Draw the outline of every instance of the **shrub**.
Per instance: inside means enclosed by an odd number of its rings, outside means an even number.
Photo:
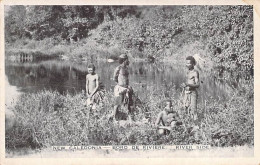
[[[111,91],[107,91],[102,102],[95,111],[91,112],[85,107],[85,99],[83,94],[69,95],[71,94],[62,95],[57,92],[53,92],[44,90],[34,94],[24,94],[19,100],[13,110],[17,117],[18,124],[11,130],[6,133],[6,148],[9,149],[25,146],[36,147],[48,147],[54,145],[110,145],[129,144],[144,145],[153,144],[157,145],[162,144],[168,145],[191,144],[208,144],[214,146],[254,145],[254,124],[252,92],[247,92],[253,86],[245,87],[240,91],[235,92],[232,98],[228,101],[224,103],[209,98],[205,103],[199,105],[198,112],[200,120],[200,129],[194,132],[192,127],[193,123],[183,114],[183,110],[180,99],[172,97],[177,92],[173,86],[165,86],[163,90],[158,91],[151,87],[147,87],[147,93],[136,97],[135,104],[135,122],[130,125],[124,119],[117,122],[112,122],[110,118],[113,107],[113,95]],[[164,136],[159,136],[153,126],[157,116],[164,106],[163,101],[168,98],[172,99],[174,103],[174,109],[178,111],[184,124],[176,128],[170,135]],[[124,108],[120,111],[127,113]]]

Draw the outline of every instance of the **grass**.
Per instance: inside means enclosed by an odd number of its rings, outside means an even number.
[[[253,99],[253,93],[252,86],[243,86],[239,91],[234,91],[233,96],[225,103],[211,99],[199,104],[198,112],[200,120],[200,129],[197,131],[192,131],[192,127],[193,123],[184,115],[180,115],[184,124],[174,129],[171,134],[164,136],[159,136],[153,126],[157,115],[164,106],[163,103],[165,99],[169,98],[173,100],[174,109],[181,114],[183,114],[183,109],[181,103],[181,99],[172,97],[177,91],[171,86],[166,87],[162,90],[156,90],[152,87],[148,88],[146,93],[136,97],[135,101],[135,122],[130,125],[127,121],[121,120],[116,122],[112,122],[109,117],[113,108],[113,95],[112,91],[106,91],[105,96],[102,102],[95,111],[91,112],[85,107],[86,100],[84,95],[80,93],[73,95],[68,94],[62,95],[55,91],[50,91],[44,90],[37,93],[23,94],[19,99],[13,110],[17,117],[17,122],[14,128],[6,133],[6,148],[9,149],[25,147],[38,148],[45,148],[54,145],[128,145],[158,145],[162,144],[166,145],[195,144],[207,144],[213,146],[241,146],[243,145],[254,146],[254,122]],[[121,112],[127,112],[123,107]],[[138,91],[138,86],[133,88]]]

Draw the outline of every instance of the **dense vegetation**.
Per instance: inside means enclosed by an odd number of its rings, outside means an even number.
[[[253,69],[253,10],[252,6],[11,6],[5,17],[5,27],[7,47],[7,52],[22,51],[33,51],[38,50],[46,54],[54,54],[70,56],[73,58],[97,55],[103,56],[115,56],[123,52],[128,52],[133,58],[145,58],[153,56],[159,60],[163,59],[168,59],[175,61],[188,55],[192,55],[198,53],[208,60],[224,66],[231,69],[243,68],[247,69]]]
[[[111,145],[128,144],[145,145],[154,144],[158,145],[162,144],[166,145],[195,144],[207,144],[213,146],[226,146],[247,145],[252,146],[254,143],[254,120],[253,103],[252,99],[253,95],[253,91],[247,90],[251,88],[249,85],[243,87],[238,91],[234,92],[232,97],[224,104],[220,104],[219,100],[209,99],[204,103],[200,102],[198,110],[200,130],[193,130],[193,124],[187,115],[184,115],[181,100],[172,96],[177,92],[171,85],[162,90],[156,90],[152,87],[147,89],[144,97],[136,96],[140,99],[135,99],[135,121],[130,126],[126,120],[121,120],[118,122],[112,122],[109,117],[113,108],[113,94],[109,91],[105,94],[105,98],[95,111],[90,112],[85,106],[86,100],[82,94],[73,95],[62,95],[57,92],[43,91],[33,94],[24,94],[19,100],[13,110],[17,117],[17,122],[15,127],[6,133],[6,147],[8,149],[26,146],[35,147],[48,147],[52,145]],[[174,102],[174,110],[178,111],[181,116],[182,125],[175,128],[170,135],[164,136],[159,136],[153,126],[157,115],[164,106],[164,100],[170,97]],[[125,109],[121,109],[121,119],[124,118]]]

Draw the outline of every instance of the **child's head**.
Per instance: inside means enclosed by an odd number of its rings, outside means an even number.
[[[195,57],[189,56],[186,58],[186,65],[188,69],[190,69],[194,68],[194,67],[196,64],[196,60],[193,58]]]
[[[172,101],[170,100],[166,100],[165,103],[165,109],[169,110],[170,112],[172,109]]]
[[[129,63],[128,56],[125,54],[123,54],[119,56],[119,64],[123,64],[124,62],[125,65],[129,65]]]
[[[95,68],[94,64],[90,64],[89,66],[88,64],[88,72],[89,74],[93,74],[95,72]]]

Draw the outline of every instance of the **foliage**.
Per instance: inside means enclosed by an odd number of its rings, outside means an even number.
[[[123,18],[136,12],[132,8],[134,7],[112,6],[61,6],[57,5],[53,6],[46,6],[38,5],[36,6],[12,6],[6,14],[6,23],[5,25],[7,34],[6,41],[13,41],[22,37],[27,38],[32,38],[38,40],[42,40],[51,37],[57,40],[69,40],[78,41],[79,39],[86,38],[88,35],[89,30],[95,28],[99,24],[109,15],[108,19],[114,19],[117,17]],[[14,27],[10,29],[9,27]],[[14,38],[14,40],[10,39]]]
[[[250,86],[243,87],[233,95],[230,100],[221,105],[218,100],[214,100],[210,98],[205,103],[199,104],[198,112],[200,121],[200,129],[193,131],[193,124],[183,112],[181,100],[173,97],[172,96],[177,92],[173,86],[169,85],[162,90],[157,91],[152,87],[147,88],[147,92],[142,96],[137,96],[135,100],[135,121],[131,124],[124,120],[113,122],[110,119],[113,106],[113,95],[111,91],[107,91],[101,104],[98,105],[96,110],[92,111],[85,107],[85,99],[84,95],[80,93],[73,96],[69,94],[62,95],[57,92],[53,92],[44,90],[35,94],[24,94],[19,100],[13,110],[17,117],[18,124],[10,131],[6,132],[6,145],[7,149],[22,147],[48,147],[52,145],[109,145],[130,144],[135,145],[163,144],[167,145],[194,144],[208,144],[214,146],[254,145],[254,140],[253,93]],[[153,125],[158,114],[164,106],[164,100],[170,98],[174,103],[174,110],[179,111],[183,125],[176,127],[171,134],[164,136],[159,136]],[[127,111],[123,108],[120,113],[126,112]]]
[[[185,31],[189,32],[191,36],[198,40],[202,40],[206,47],[208,52],[216,63],[220,63],[228,68],[245,67],[249,68],[253,68],[253,10],[252,6],[202,6],[198,7],[192,6],[187,6],[189,7],[184,7],[183,12],[185,12],[182,19],[185,20]]]
[[[146,55],[153,55],[170,44],[175,36],[182,31],[180,26],[176,23],[176,19],[169,19],[170,16],[175,13],[176,13],[173,8],[166,19],[165,17],[165,13],[162,7],[158,7],[151,10],[146,11],[148,12],[142,14],[139,20],[133,17],[108,21],[100,25],[97,29],[93,30],[93,37],[97,42],[106,46],[120,45],[127,50],[136,49]],[[164,23],[167,22],[167,24]]]
[[[95,43],[93,49],[97,47],[98,52],[100,47],[105,51],[112,47],[129,53],[132,57],[145,58],[153,56],[158,60],[163,59],[173,59],[180,58],[200,52],[202,57],[208,61],[212,61],[229,69],[234,70],[241,68],[248,70],[253,69],[253,10],[252,6],[243,5],[245,6],[12,6],[6,15],[5,19],[6,41],[11,42],[21,39],[27,38],[35,40],[42,40],[50,38],[54,40],[53,45],[62,45],[67,41],[71,46],[89,47],[87,43]],[[191,50],[185,53],[185,48],[192,45]],[[74,57],[81,56],[81,50],[78,55],[75,49]],[[84,55],[89,56],[92,50]],[[69,55],[69,52],[64,53]]]
[[[238,67],[243,67],[246,69],[253,69],[253,15],[252,6],[188,6],[174,7],[176,6],[164,7],[160,6],[149,9],[144,8],[139,20],[133,17],[108,21],[103,23],[94,30],[93,31],[93,38],[99,43],[109,47],[115,45],[121,45],[121,47],[127,50],[135,49],[144,54],[144,57],[152,56],[157,57],[160,59],[171,56],[171,57],[175,58],[186,55],[194,55],[194,53],[202,52],[202,56],[208,60],[212,60],[218,64],[234,70]],[[204,46],[200,47],[194,45],[193,50],[194,51],[188,52],[183,51],[187,45],[191,45],[196,42]]]
[[[7,16],[5,16],[5,33],[6,41],[9,42],[13,42],[18,39],[22,38],[25,34],[25,32],[23,29],[25,25],[24,24],[25,17],[24,16],[26,12],[25,7],[23,6],[11,6]]]

